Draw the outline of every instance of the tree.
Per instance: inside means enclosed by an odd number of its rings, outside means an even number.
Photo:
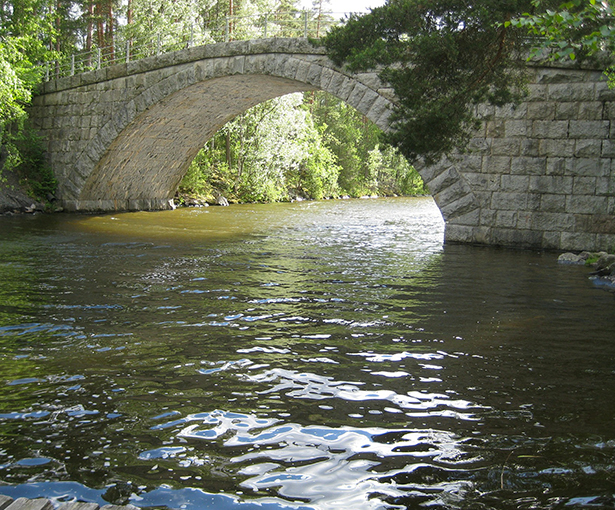
[[[2,23],[0,27],[0,146],[5,168],[15,168],[23,159],[16,143],[23,128],[26,117],[25,107],[30,101],[33,89],[40,80],[41,74],[36,62],[46,58],[48,52],[45,40],[38,37],[39,33],[45,30],[51,31],[50,18],[44,14],[49,6],[36,0],[15,0],[10,3],[3,3],[0,12]]]
[[[529,58],[537,57],[548,58],[555,60],[573,60],[603,54],[608,55],[610,67],[606,70],[611,87],[615,87],[615,69],[612,64],[615,57],[615,27],[613,23],[613,6],[609,1],[587,0],[572,0],[561,4],[555,9],[544,9],[542,0],[533,0],[532,5],[532,12],[528,12],[510,21],[511,25],[527,30],[533,38],[534,46]]]
[[[380,136],[380,130],[364,116],[355,109],[334,96],[321,92],[309,94],[309,105],[316,124],[320,127],[324,142],[335,155],[340,168],[338,181],[341,188],[346,193],[353,196],[361,196],[378,192],[371,178],[368,164],[370,152],[377,146]]]
[[[25,116],[24,105],[31,99],[31,85],[29,75],[31,68],[26,61],[22,60],[22,54],[19,50],[19,39],[7,39],[0,41],[0,125],[4,125],[22,118]]]
[[[364,16],[351,16],[345,25],[333,29],[323,41],[329,55],[338,65],[346,64],[352,71],[378,70],[381,78],[394,88],[398,101],[392,120],[394,129],[387,139],[412,161],[421,158],[430,164],[453,150],[463,150],[478,125],[474,107],[479,104],[503,105],[521,99],[524,80],[522,51],[525,46],[521,31],[507,22],[529,7],[529,0],[399,0],[389,0],[384,6],[376,8]]]
[[[24,105],[31,99],[31,90],[26,75],[28,68],[24,68],[20,53],[16,46],[16,40],[6,39],[0,42],[0,161],[3,160],[4,166],[10,169],[17,167],[22,158],[14,142],[13,130],[23,123],[26,115]]]
[[[50,37],[44,38],[39,34],[53,34],[49,5],[37,0],[15,0],[10,3],[3,3],[0,9],[0,16],[2,20],[0,27],[0,178],[3,171],[18,171],[21,178],[27,182],[30,192],[38,198],[43,198],[55,190],[55,180],[44,162],[42,148],[36,136],[27,126],[27,115],[25,109],[31,98],[33,88],[39,83],[41,76],[41,69],[38,63],[49,58],[51,54],[49,48],[54,41]]]
[[[335,157],[323,143],[320,135],[303,103],[303,95],[299,93],[285,96],[262,103],[245,112],[226,125],[198,155],[180,186],[180,191],[187,192],[195,191],[205,195],[215,195],[216,191],[232,199],[242,201],[274,201],[287,200],[297,196],[315,198],[337,195],[337,179],[339,170],[335,162]]]
[[[396,195],[425,193],[420,176],[392,146],[378,144],[380,130],[356,110],[333,96],[320,92],[289,95],[260,104],[239,116],[223,128],[198,155],[179,187],[182,194],[198,194],[212,201],[218,192],[232,200],[245,201],[278,201],[300,197],[318,199],[345,194],[355,196],[374,194]]]
[[[420,175],[396,149],[389,145],[381,146],[379,143],[375,148],[368,153],[368,169],[372,187],[378,194],[393,195],[407,195],[427,194],[428,192]]]

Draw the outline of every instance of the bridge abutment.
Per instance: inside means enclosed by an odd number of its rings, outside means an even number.
[[[448,242],[471,243],[545,249],[584,250],[615,250],[615,90],[610,90],[601,71],[536,67],[528,69],[532,74],[526,101],[516,106],[497,107],[482,107],[479,112],[484,121],[466,154],[458,154],[426,169],[422,173],[436,200],[443,194],[449,194],[445,201],[451,205],[465,197],[466,205],[448,213],[445,206],[442,210],[446,223],[446,238]],[[452,188],[460,179],[467,185],[465,190]],[[471,193],[473,200],[466,198]]]

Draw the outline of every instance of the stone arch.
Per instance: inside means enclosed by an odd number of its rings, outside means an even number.
[[[254,76],[234,75],[194,83],[171,94],[147,108],[113,139],[83,184],[78,199],[82,208],[95,208],[112,204],[98,202],[112,200],[114,207],[131,209],[149,208],[164,208],[173,195],[186,170],[200,148],[225,124],[239,114],[259,103],[278,96],[312,89],[299,82],[268,76],[258,75]],[[202,99],[206,93],[207,101]]]
[[[238,113],[263,100],[293,91],[324,90],[351,104],[386,131],[390,126],[391,105],[396,100],[375,73],[354,74],[335,66],[321,48],[304,39],[273,39],[205,45],[44,83],[30,108],[30,118],[45,142],[49,162],[59,182],[58,202],[68,210],[101,211],[166,208],[170,194],[194,153],[217,128]],[[535,66],[530,66],[527,101],[516,107],[480,107],[484,123],[475,134],[471,151],[419,169],[446,221],[446,241],[555,249],[612,249],[615,244],[615,92],[609,89],[601,69]],[[206,116],[210,105],[219,107],[204,125],[199,116]],[[175,150],[175,161],[164,160],[165,146]],[[158,160],[157,171],[146,172],[149,160]],[[156,131],[158,138],[146,139]]]
[[[196,153],[216,131],[232,118],[260,102],[288,93],[322,89],[351,105],[385,131],[390,129],[390,118],[395,100],[392,90],[382,83],[376,73],[351,73],[334,65],[327,57],[324,49],[304,39],[268,39],[207,45],[127,63],[46,83],[34,101],[31,116],[47,143],[49,160],[59,182],[58,200],[66,210],[81,211],[150,210],[169,208],[172,196]],[[479,208],[476,199],[461,172],[451,165],[433,168],[419,168],[446,220],[466,216]]]
[[[111,112],[101,112],[102,124],[81,147],[73,163],[74,169],[65,180],[61,195],[66,208],[76,210],[166,209],[188,166],[198,151],[217,130],[237,115],[260,102],[289,93],[321,89],[340,98],[364,114],[383,129],[388,130],[392,99],[389,91],[383,87],[376,74],[351,75],[334,66],[322,52],[305,41],[287,41],[275,40],[263,46],[241,42],[199,48],[200,54],[188,49],[170,63],[159,57],[153,69],[133,72],[103,81],[98,87],[117,98],[119,93],[126,92],[124,99],[110,104]],[[75,97],[89,93],[85,90],[68,91]]]

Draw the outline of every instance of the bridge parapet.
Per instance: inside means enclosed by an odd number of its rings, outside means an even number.
[[[143,58],[77,74],[62,77],[41,83],[38,91],[39,95],[49,94],[98,83],[102,83],[125,77],[132,76],[200,61],[208,61],[213,59],[238,57],[242,58],[248,56],[279,54],[319,56],[326,57],[326,50],[310,43],[307,39],[301,38],[271,39],[234,41],[225,43],[206,44]],[[241,69],[236,70],[241,73]]]

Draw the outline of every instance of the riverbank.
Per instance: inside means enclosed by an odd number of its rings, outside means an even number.
[[[558,263],[568,265],[583,265],[592,268],[591,276],[597,286],[603,287],[615,293],[615,254],[610,254],[606,252],[591,252],[585,251],[578,254],[569,252],[563,253],[558,257]]]
[[[276,203],[264,201],[262,202],[246,202],[239,200],[226,197],[220,194],[212,195],[214,194],[203,195],[183,193],[178,192],[174,198],[174,203],[175,207],[193,207],[224,206],[251,203],[261,203],[259,204]],[[345,194],[343,195],[326,197],[319,199],[314,199],[307,197],[299,196],[295,196],[287,200],[282,200],[279,202],[297,202],[319,200],[348,200],[352,198],[364,199],[396,198],[400,196],[395,194],[385,195],[387,194],[377,195],[373,194],[354,197]],[[406,195],[406,196],[417,197],[426,197],[431,195],[425,194]]]
[[[20,183],[18,177],[14,173],[3,170],[0,176],[0,214],[31,213],[38,211],[44,211],[45,207],[43,203],[38,202],[29,196],[27,192]]]

